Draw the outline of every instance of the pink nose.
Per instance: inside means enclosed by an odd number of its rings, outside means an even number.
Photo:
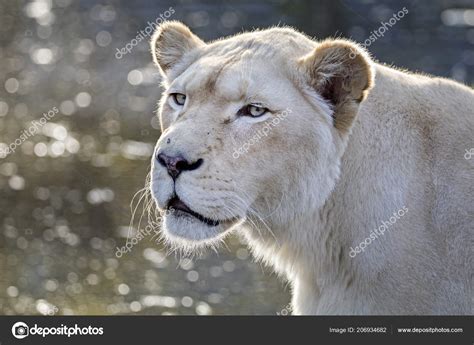
[[[169,156],[163,153],[159,153],[157,157],[158,162],[167,169],[169,175],[175,180],[182,171],[189,171],[194,170],[199,168],[203,162],[203,159],[199,159],[192,163],[188,162],[185,158],[180,155],[176,156]]]

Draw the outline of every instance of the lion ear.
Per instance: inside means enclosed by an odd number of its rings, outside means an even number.
[[[159,66],[163,75],[166,76],[170,69],[180,62],[185,54],[197,48],[204,46],[205,44],[201,39],[191,32],[191,30],[185,25],[177,21],[168,21],[159,26],[152,38],[151,43],[151,48],[154,62]]]
[[[331,104],[333,110],[334,126],[342,132],[347,132],[351,127],[357,113],[360,102],[364,100],[374,83],[374,71],[370,57],[364,50],[354,43],[344,40],[328,40],[321,43],[308,55],[300,59],[299,63],[302,68],[307,81],[327,102]]]

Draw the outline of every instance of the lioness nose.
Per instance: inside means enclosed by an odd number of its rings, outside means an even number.
[[[203,159],[199,159],[192,163],[188,162],[186,159],[181,156],[169,156],[163,153],[159,153],[157,157],[158,162],[167,169],[169,175],[175,180],[182,171],[189,171],[194,170],[200,167],[203,162]]]

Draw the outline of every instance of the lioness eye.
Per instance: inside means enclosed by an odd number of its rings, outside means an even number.
[[[268,110],[268,109],[262,106],[253,104],[250,104],[245,106],[239,110],[238,115],[243,116],[259,117],[265,114]]]
[[[170,94],[173,99],[175,103],[181,106],[185,104],[186,99],[186,95],[179,93],[173,93],[171,94]]]

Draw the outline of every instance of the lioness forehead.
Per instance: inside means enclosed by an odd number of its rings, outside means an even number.
[[[176,86],[189,94],[191,93],[212,94],[233,101],[239,101],[249,93],[251,86],[258,82],[259,75],[270,73],[269,69],[264,67],[260,62],[250,58],[245,53],[236,58],[232,57],[228,58],[211,56],[202,58],[188,68],[176,82]]]
[[[251,94],[258,93],[258,88],[262,89],[270,77],[274,79],[285,76],[285,70],[289,62],[293,62],[295,49],[300,51],[302,57],[313,45],[309,46],[306,37],[288,29],[272,29],[263,31],[243,34],[209,44],[198,57],[176,80],[175,86],[188,92],[199,92],[221,96],[232,101],[238,101]]]

